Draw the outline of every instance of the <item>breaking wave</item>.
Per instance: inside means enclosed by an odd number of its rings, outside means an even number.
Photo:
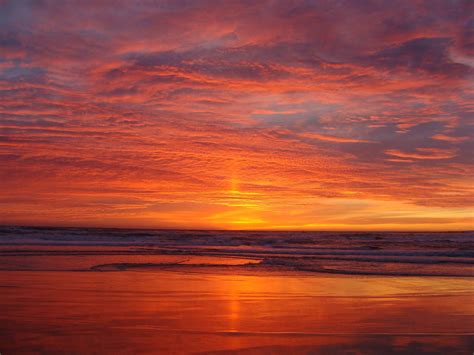
[[[146,270],[178,268],[204,268],[208,267],[232,270],[236,268],[271,272],[275,270],[320,273],[376,275],[440,276],[474,277],[474,232],[430,233],[409,233],[369,232],[365,233],[337,232],[265,232],[243,231],[188,231],[78,228],[0,227],[0,270],[45,270],[100,271]]]

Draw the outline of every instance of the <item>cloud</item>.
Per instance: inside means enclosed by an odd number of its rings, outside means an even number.
[[[470,67],[461,63],[453,62],[449,54],[449,49],[452,45],[452,40],[449,38],[417,38],[396,46],[384,49],[370,56],[366,59],[367,65],[380,67],[386,70],[393,71],[399,69],[404,69],[410,71],[419,71],[437,75],[453,77],[464,77],[472,72]]]
[[[460,136],[462,137],[456,136],[451,136],[443,134],[440,133],[433,136],[432,137],[433,139],[438,140],[450,142],[457,143],[465,141],[469,139],[469,137],[465,136]]]
[[[375,143],[372,141],[362,139],[348,138],[331,136],[329,135],[325,135],[309,132],[305,133],[300,133],[299,136],[305,138],[315,139],[323,141],[333,142],[344,143]]]
[[[252,2],[233,0],[224,3],[173,1],[156,2],[102,1],[58,4],[52,1],[2,1],[0,7],[0,178],[3,185],[0,211],[7,223],[45,223],[58,220],[97,224],[102,220],[125,220],[131,225],[163,226],[224,228],[234,225],[224,218],[246,221],[260,220],[259,227],[272,228],[285,216],[291,226],[311,225],[316,219],[330,225],[352,200],[356,210],[368,200],[387,207],[390,202],[414,214],[406,226],[435,209],[461,221],[457,210],[472,206],[472,141],[467,138],[472,130],[472,46],[470,42],[472,1],[366,2],[356,1],[266,1]],[[332,199],[337,208],[321,213],[311,208]],[[375,207],[367,210],[366,225],[382,220]],[[463,221],[456,228],[467,227]]]
[[[430,160],[449,159],[455,157],[457,153],[457,149],[447,149],[425,148],[416,148],[414,152],[403,152],[398,150],[392,149],[386,150],[385,153],[389,155],[401,158],[415,159],[426,160]]]

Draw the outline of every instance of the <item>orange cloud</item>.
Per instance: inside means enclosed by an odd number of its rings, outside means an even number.
[[[317,140],[333,142],[346,143],[375,143],[371,141],[363,139],[348,138],[331,136],[329,135],[323,135],[315,133],[308,132],[306,133],[300,133],[299,136],[305,138],[317,139]]]
[[[466,141],[470,138],[465,136],[458,137],[450,136],[443,134],[437,134],[431,137],[434,139],[444,141],[452,142],[454,143]]]
[[[408,2],[402,7],[387,0],[376,6],[350,1],[337,6],[332,2],[245,2],[232,0],[222,4],[170,2],[166,3],[118,1],[115,6],[102,2],[71,4],[2,1],[0,10],[0,223],[130,226],[187,228],[390,229],[471,229],[468,211],[473,202],[472,130],[472,66],[469,60],[469,2],[448,3]]]
[[[385,151],[386,154],[397,157],[401,158],[416,159],[436,160],[443,159],[449,159],[455,157],[457,153],[457,149],[447,149],[425,148],[416,148],[414,153],[406,153],[398,150],[394,150],[390,149]]]

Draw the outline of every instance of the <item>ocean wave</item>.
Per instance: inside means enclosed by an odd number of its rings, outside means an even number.
[[[194,268],[214,267],[227,268],[237,267],[260,271],[289,270],[304,272],[375,275],[444,276],[474,277],[474,232],[440,233],[392,233],[272,232],[182,231],[73,228],[0,227],[0,270],[36,270],[115,271],[181,267]]]

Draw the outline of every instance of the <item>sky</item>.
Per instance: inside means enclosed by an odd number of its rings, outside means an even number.
[[[46,1],[0,0],[0,224],[205,229],[370,230],[474,230],[473,131],[474,1],[364,1],[232,1]]]

